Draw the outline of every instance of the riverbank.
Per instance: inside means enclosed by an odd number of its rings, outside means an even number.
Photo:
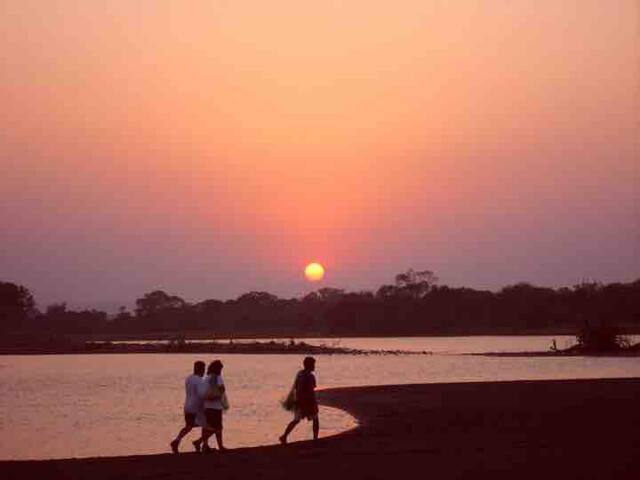
[[[314,345],[301,341],[252,341],[248,342],[220,341],[195,342],[181,340],[166,342],[116,342],[106,341],[84,342],[49,342],[0,346],[0,355],[51,355],[84,354],[167,354],[175,353],[220,354],[285,354],[308,355],[336,354],[359,355],[398,355],[402,354],[419,355],[426,355],[431,353],[426,351],[415,351],[372,349],[360,349],[323,345]]]
[[[367,479],[422,475],[439,479],[490,478],[542,479],[637,478],[640,461],[640,441],[637,434],[640,418],[637,400],[640,396],[640,379],[622,379],[444,384],[345,388],[322,391],[318,394],[322,404],[342,408],[358,418],[360,425],[357,429],[315,442],[232,450],[224,454],[199,455],[195,454],[139,456],[74,460],[0,462],[0,475],[7,480],[22,478],[60,479],[164,478],[173,479],[238,478],[279,479],[284,476],[309,480],[332,478]]]
[[[563,349],[552,348],[546,351],[497,352],[475,353],[470,353],[466,355],[480,356],[501,357],[640,357],[640,343],[620,346],[612,349],[587,349],[578,344],[571,347]]]
[[[608,352],[589,352],[587,353],[578,351],[566,352],[556,352],[552,351],[544,352],[498,352],[476,353],[469,353],[463,355],[476,356],[499,357],[549,357],[553,358],[564,357],[615,357],[619,358],[630,357],[640,357],[640,352],[637,348],[632,350],[627,350]]]

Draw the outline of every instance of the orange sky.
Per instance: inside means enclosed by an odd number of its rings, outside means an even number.
[[[0,0],[0,92],[3,126],[0,132],[2,246],[0,278],[29,285],[41,301],[126,302],[157,286],[193,299],[226,298],[254,288],[292,296],[311,288],[301,279],[305,262],[319,260],[328,268],[325,283],[351,289],[376,287],[407,267],[434,269],[445,283],[491,288],[522,280],[551,285],[572,284],[583,279],[628,280],[640,276],[640,207],[639,176],[640,8],[635,0],[531,0],[301,1],[39,0]]]

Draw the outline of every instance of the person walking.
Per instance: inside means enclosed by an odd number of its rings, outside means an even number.
[[[223,411],[229,408],[226,391],[222,375],[223,363],[219,360],[215,360],[207,367],[207,374],[204,378],[200,388],[201,396],[204,406],[204,416],[206,421],[201,438],[202,448],[202,452],[209,452],[214,450],[208,444],[209,438],[215,434],[218,446],[218,451],[222,452],[226,450],[223,444]]]
[[[185,425],[178,433],[174,440],[170,442],[171,450],[175,453],[179,453],[179,445],[183,437],[187,435],[198,424],[203,425],[203,406],[200,394],[200,387],[202,383],[202,378],[205,372],[205,363],[201,361],[195,361],[193,368],[193,373],[185,379],[185,391],[184,414]],[[196,440],[193,444],[197,451],[200,447],[200,440]]]
[[[283,434],[278,438],[282,444],[286,444],[288,436],[303,418],[312,421],[313,425],[313,436],[314,440],[318,440],[319,430],[319,425],[318,406],[315,394],[316,383],[316,379],[314,374],[316,361],[313,357],[306,357],[303,362],[303,369],[298,372],[295,379],[293,387],[294,403],[294,418],[287,426]]]

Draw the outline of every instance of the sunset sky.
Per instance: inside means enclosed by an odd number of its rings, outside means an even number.
[[[434,270],[444,284],[494,289],[520,280],[550,286],[572,285],[583,280],[627,281],[640,277],[640,7],[637,0],[361,0],[312,2],[297,0],[0,0],[0,90],[2,127],[0,131],[0,280],[22,283],[33,291],[40,305],[65,300],[74,305],[126,304],[157,287],[191,300],[234,297],[249,290],[264,290],[291,297],[327,285],[353,290],[375,288],[409,267]],[[304,266],[314,260],[326,266],[325,280],[310,285],[303,277]]]

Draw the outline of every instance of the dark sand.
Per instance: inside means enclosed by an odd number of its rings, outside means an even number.
[[[335,437],[289,445],[234,450],[223,454],[173,454],[76,460],[0,462],[0,479],[26,479],[85,478],[94,480],[127,478],[140,479],[298,479],[321,480],[348,479],[394,479],[420,477],[438,479],[488,478],[531,479],[640,479],[640,379],[624,379],[415,385],[334,389],[320,392],[321,403],[348,410],[360,420],[360,427]],[[310,430],[309,424],[298,427]]]

